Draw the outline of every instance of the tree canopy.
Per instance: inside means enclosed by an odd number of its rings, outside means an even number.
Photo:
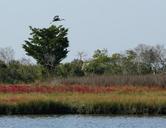
[[[64,28],[62,25],[58,26],[54,25],[49,26],[51,27],[39,29],[41,28],[36,28],[30,27],[31,33],[30,32],[31,37],[27,40],[26,39],[25,44],[23,44],[23,47],[26,52],[26,53],[28,56],[32,56],[37,62],[39,64],[43,66],[49,71],[53,71],[58,64],[67,56],[68,51],[69,43],[67,35],[68,33],[68,29]]]

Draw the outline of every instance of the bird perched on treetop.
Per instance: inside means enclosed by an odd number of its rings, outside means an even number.
[[[62,21],[65,19],[61,19],[58,15],[54,16],[52,23],[53,22]]]
[[[58,14],[57,16],[56,14],[56,17],[55,15],[51,23],[49,24],[52,24],[54,22],[63,21],[65,19],[61,19]]]

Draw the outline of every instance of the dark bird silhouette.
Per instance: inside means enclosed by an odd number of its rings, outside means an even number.
[[[52,23],[53,22],[62,21],[65,19],[61,19],[58,15],[54,16]]]
[[[55,23],[53,22],[63,21],[65,19],[62,19],[58,16],[60,15],[56,15],[55,17],[54,15],[52,22],[49,24]]]

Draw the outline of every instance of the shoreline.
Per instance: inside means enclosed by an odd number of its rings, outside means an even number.
[[[32,115],[37,116],[52,116],[56,115],[60,116],[73,115],[90,116],[115,116],[113,117],[120,116],[124,116],[141,117],[156,117],[160,116],[166,117],[165,108],[161,109],[161,110],[160,113],[156,113],[159,111],[157,109],[156,111],[151,113],[152,112],[146,112],[142,111],[136,112],[132,112],[132,110],[126,111],[121,111],[121,113],[112,111],[102,112],[101,113],[97,112],[87,112],[86,110],[81,112],[78,112],[78,108],[76,108],[77,113],[76,111],[75,113],[71,108],[67,109],[64,111],[60,111],[58,107],[58,109],[49,109],[42,108],[45,109],[45,110],[41,112],[41,109],[29,109],[29,107],[33,107],[31,105],[23,108],[19,109],[15,106],[7,106],[5,105],[3,109],[3,113],[1,110],[0,116],[34,116]],[[16,113],[15,107],[18,111]],[[161,111],[164,111],[163,114]],[[62,109],[64,106],[60,108]],[[71,111],[67,111],[70,109]],[[21,110],[24,109],[23,111]],[[22,105],[24,105],[23,103]],[[39,105],[38,107],[40,107]],[[56,106],[54,107],[56,108]],[[135,110],[137,111],[137,109]]]

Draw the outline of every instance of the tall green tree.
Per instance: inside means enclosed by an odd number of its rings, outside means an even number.
[[[23,43],[23,47],[26,52],[26,53],[28,56],[32,56],[37,62],[37,63],[41,65],[50,72],[53,72],[56,67],[67,55],[68,51],[69,43],[67,35],[68,33],[68,29],[64,28],[62,25],[58,26],[54,25],[49,26],[51,27],[45,28],[41,28],[43,29],[38,28],[34,28],[30,27],[31,33],[30,32],[31,37],[26,40],[24,45]]]

